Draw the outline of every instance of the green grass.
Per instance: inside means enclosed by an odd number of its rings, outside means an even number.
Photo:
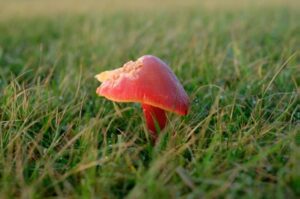
[[[24,17],[5,16],[0,22],[0,198],[124,198],[242,198],[300,198],[300,109],[299,105],[300,63],[300,14],[298,6],[273,5],[270,1],[267,5],[208,9],[204,7],[188,6],[181,9],[175,6],[133,10],[126,8],[100,12],[41,14]],[[167,62],[181,81],[190,97],[191,105],[189,114],[183,118],[169,113],[167,127],[160,135],[158,143],[153,146],[146,130],[141,109],[138,104],[116,104],[95,95],[95,91],[99,83],[94,79],[94,75],[104,70],[118,67],[130,59],[135,59],[145,54],[153,54]]]

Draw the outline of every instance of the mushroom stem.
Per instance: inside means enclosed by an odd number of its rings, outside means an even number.
[[[152,106],[147,104],[142,104],[142,106],[148,129],[150,130],[150,132],[155,139],[157,137],[157,133],[165,127],[166,123],[166,116],[165,111],[157,107]]]

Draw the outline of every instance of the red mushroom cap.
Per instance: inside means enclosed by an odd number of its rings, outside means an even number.
[[[174,74],[168,66],[168,65],[158,58],[151,55],[145,55],[134,62],[130,61],[120,68],[110,71],[106,71],[96,76],[96,77],[102,84],[97,90],[97,94],[113,101],[120,102],[137,102],[150,105],[155,107],[182,115],[186,115],[188,111],[189,102],[187,94]]]

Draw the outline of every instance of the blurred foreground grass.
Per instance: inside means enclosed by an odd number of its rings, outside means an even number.
[[[27,198],[124,198],[216,198],[220,197],[237,198],[296,198],[300,196],[300,116],[299,103],[300,63],[299,49],[300,43],[299,3],[295,1],[202,1],[131,1],[127,2],[117,1],[16,1],[0,1],[0,173],[0,198],[22,197]],[[172,68],[184,86],[191,98],[190,114],[184,118],[169,114],[169,124],[160,137],[159,143],[153,147],[148,138],[139,105],[133,104],[115,104],[96,96],[95,91],[98,84],[93,77],[98,72],[120,66],[130,59],[135,59],[145,54],[153,54],[165,60]]]

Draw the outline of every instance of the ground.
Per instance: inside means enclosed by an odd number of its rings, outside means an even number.
[[[298,1],[235,1],[231,0],[219,2],[215,0],[198,2],[193,0],[177,1],[92,1],[39,1],[33,0],[23,1],[14,0],[0,3],[0,198],[152,198],[300,198],[300,112],[299,108],[300,60],[300,7]],[[168,125],[155,145],[150,140],[139,104],[129,103],[115,103],[97,96],[95,92],[99,83],[94,79],[94,75],[104,70],[118,68],[127,61],[136,59],[145,54],[153,54],[168,63],[184,87],[190,98],[189,114],[183,117],[168,113]]]

